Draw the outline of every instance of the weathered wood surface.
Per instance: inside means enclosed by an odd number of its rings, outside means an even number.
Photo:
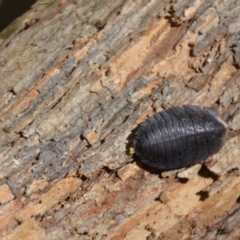
[[[239,174],[240,158],[239,142],[240,114],[240,4],[239,0],[119,1],[38,1],[30,11],[17,20],[0,35],[0,137],[0,227],[1,239],[186,239],[237,239],[240,235],[240,178]],[[192,104],[214,107],[227,121],[230,129],[227,141],[222,150],[204,163],[196,165],[180,172],[174,171],[163,172],[143,166],[138,160],[126,154],[136,127],[145,119],[166,106]]]

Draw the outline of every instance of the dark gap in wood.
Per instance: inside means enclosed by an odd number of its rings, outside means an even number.
[[[195,194],[201,197],[200,198],[199,200],[201,201],[205,201],[209,196],[209,192],[207,191],[200,191]]]
[[[207,166],[203,165],[202,164],[202,168],[200,169],[198,174],[202,177],[207,178],[212,178],[214,182],[215,181],[218,180],[219,177],[208,169]]]

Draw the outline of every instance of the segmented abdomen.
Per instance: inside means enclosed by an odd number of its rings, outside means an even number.
[[[179,168],[205,160],[208,156],[212,155],[220,149],[225,139],[227,128],[226,124],[211,108],[201,108],[197,106],[184,106],[180,107],[174,107],[156,114],[143,122],[137,131],[136,136],[133,143],[136,154],[148,165],[162,169],[168,169]]]

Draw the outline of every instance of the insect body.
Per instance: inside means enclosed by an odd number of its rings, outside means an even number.
[[[151,166],[161,169],[172,169],[179,168],[200,162],[219,151],[225,140],[227,132],[227,124],[220,118],[218,114],[211,109],[212,108],[185,105],[181,107],[173,107],[154,115],[141,124],[136,133],[133,144],[135,153],[141,158],[143,162]]]

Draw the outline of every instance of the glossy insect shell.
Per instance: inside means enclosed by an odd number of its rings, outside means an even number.
[[[135,153],[140,157],[143,162],[153,167],[165,170],[179,168],[200,162],[219,151],[225,140],[227,132],[227,125],[220,117],[217,113],[210,108],[206,107],[203,108],[196,106],[185,105],[181,107],[172,107],[165,111],[160,112],[149,118],[144,122],[140,126],[136,132],[133,145]]]

